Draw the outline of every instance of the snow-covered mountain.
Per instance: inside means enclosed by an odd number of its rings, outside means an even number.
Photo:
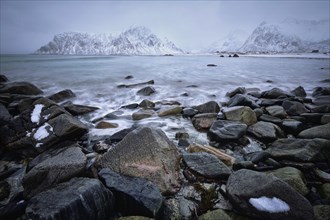
[[[162,40],[145,27],[133,27],[116,36],[103,34],[95,35],[84,33],[79,33],[73,32],[58,34],[47,45],[43,46],[34,53],[38,54],[52,54],[75,55],[152,55],[175,54],[185,53],[184,51],[175,46],[172,42],[166,39]]]

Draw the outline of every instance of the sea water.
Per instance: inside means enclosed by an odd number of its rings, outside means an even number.
[[[121,106],[133,103],[140,103],[144,98],[155,102],[164,100],[181,102],[182,106],[193,106],[212,100],[219,102],[229,100],[224,94],[240,86],[245,87],[249,90],[262,91],[277,87],[289,92],[298,86],[303,86],[309,95],[315,86],[328,86],[330,85],[320,81],[330,78],[330,59],[284,58],[276,57],[241,57],[237,58],[221,57],[213,55],[159,56],[58,56],[36,55],[14,55],[6,56],[2,55],[0,62],[0,72],[8,77],[10,81],[29,81],[43,90],[46,96],[65,89],[70,89],[78,96],[71,101],[76,104],[95,106],[101,108],[90,115],[79,118],[90,126],[90,134],[95,135],[110,135],[119,130],[136,125],[146,124],[156,126],[164,130],[170,138],[173,138],[176,131],[184,129],[193,136],[192,141],[207,143],[206,135],[194,130],[190,120],[176,116],[160,118],[155,117],[135,122],[128,119],[114,120],[120,127],[113,129],[95,129],[92,120],[114,111],[121,109],[121,114],[130,116],[135,110],[122,110]],[[149,96],[140,96],[135,93],[144,86],[132,88],[117,88],[121,84],[130,84],[143,82],[153,80],[156,93]],[[207,64],[216,64],[216,67],[208,67]],[[124,79],[129,75],[133,75],[132,79]],[[189,96],[182,96],[185,92]]]

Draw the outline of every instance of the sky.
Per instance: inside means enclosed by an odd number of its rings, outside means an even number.
[[[72,31],[87,33],[119,33],[133,26],[145,26],[158,36],[167,38],[184,50],[192,50],[204,48],[223,38],[230,32],[238,29],[251,32],[262,22],[277,23],[289,17],[300,19],[313,20],[329,19],[330,0],[321,1],[309,0],[292,1],[288,0],[228,1],[72,1],[68,0],[50,1],[27,0],[23,1],[13,0],[0,0],[0,54],[31,53],[52,40],[55,34]]]

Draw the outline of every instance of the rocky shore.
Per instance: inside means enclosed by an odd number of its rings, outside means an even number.
[[[267,91],[249,91],[243,86],[227,92],[228,100],[225,104],[211,101],[195,106],[183,106],[176,101],[158,102],[152,101],[152,94],[158,91],[153,87],[154,81],[119,86],[124,89],[135,87],[139,88],[137,95],[148,98],[139,103],[133,103],[121,107],[135,110],[131,116],[122,116],[113,112],[84,124],[80,119],[97,110],[95,106],[84,106],[71,103],[76,94],[68,89],[46,97],[38,87],[28,82],[10,82],[4,74],[0,77],[0,219],[7,219],[166,219],[233,219],[281,219],[312,220],[330,219],[330,88],[322,81],[309,97],[301,85],[288,92],[275,87]],[[209,145],[202,145],[186,130],[178,129],[173,140],[154,124],[125,128],[109,136],[92,137],[89,132],[90,128],[107,129],[116,128],[120,125],[110,121],[121,117],[137,122],[152,117],[172,117],[189,119],[196,131],[207,134]]]

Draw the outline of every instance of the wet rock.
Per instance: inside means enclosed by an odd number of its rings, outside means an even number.
[[[254,163],[254,164],[258,164],[259,162],[263,162],[272,156],[268,153],[264,151],[259,151],[257,152],[253,152],[245,155],[244,158],[248,161],[250,161]]]
[[[123,84],[116,86],[119,88],[130,88],[137,87],[143,85],[154,84],[154,80],[150,80],[150,81],[140,83],[125,85],[127,84]]]
[[[194,109],[198,110],[198,113],[218,113],[220,111],[220,107],[217,102],[213,101],[209,101],[209,102],[193,107]]]
[[[186,164],[188,168],[198,175],[211,179],[227,179],[231,173],[230,169],[221,161],[215,156],[211,154],[202,152],[200,153],[184,153],[183,155],[183,159]]]
[[[259,118],[260,121],[269,122],[274,123],[272,124],[280,125],[282,124],[282,120],[281,119],[270,115],[264,114],[262,114]]]
[[[114,199],[112,193],[107,189],[103,185],[99,180],[87,178],[74,178],[67,182],[59,184],[58,186],[49,190],[42,192],[35,196],[30,200],[26,209],[26,215],[28,219],[71,219],[75,220],[84,219],[108,219],[111,214],[113,209]]]
[[[319,124],[321,123],[321,117],[324,115],[321,113],[304,113],[300,115],[300,116],[305,118],[308,123]]]
[[[292,119],[285,119],[284,121],[283,119],[282,125],[282,129],[287,133],[291,134],[296,135],[300,132],[302,131],[303,127],[303,123],[300,121],[299,121]]]
[[[250,91],[252,92],[248,92],[247,95],[257,98],[260,98],[261,97],[261,93],[258,91]]]
[[[237,94],[231,98],[228,102],[228,107],[239,106],[248,106],[252,108],[253,109],[261,107],[254,101],[254,100],[251,96],[239,94]]]
[[[262,95],[263,98],[271,99],[275,99],[280,98],[290,97],[291,95],[278,88],[273,88],[273,89],[263,92]]]
[[[76,95],[71,91],[73,90],[67,89],[65,90],[63,90],[48,97],[51,100],[57,103],[64,101],[71,98],[76,97]]]
[[[6,107],[0,103],[0,122],[1,126],[7,123],[11,120],[12,116],[11,115],[8,111]]]
[[[38,95],[43,93],[41,90],[34,85],[30,83],[26,82],[11,82],[13,83],[9,83],[5,84],[1,89],[0,87],[0,93],[21,94],[24,95]]]
[[[139,107],[139,104],[135,103],[133,103],[131,104],[125,105],[120,108],[124,108],[129,109],[134,109]]]
[[[325,183],[320,187],[319,192],[320,194],[323,199],[328,199],[329,201],[330,197],[330,183]]]
[[[207,64],[208,67],[216,67],[218,65],[214,64]]]
[[[97,110],[100,108],[90,106],[86,106],[82,105],[70,104],[72,105],[67,105],[64,107],[65,109],[66,110],[74,116],[83,115]]]
[[[239,55],[235,53],[233,56],[234,57],[239,57]]]
[[[330,174],[321,170],[317,168],[315,169],[314,170],[314,174],[320,179],[325,182],[330,182]]]
[[[257,118],[258,118],[263,115],[263,110],[261,108],[257,108],[253,110],[255,113]]]
[[[100,129],[116,128],[119,126],[117,123],[113,123],[102,121],[98,123],[95,127],[95,128]]]
[[[260,99],[257,103],[261,106],[266,106],[264,107],[278,105],[282,105],[283,101],[283,99]]]
[[[236,95],[237,94],[242,94],[246,93],[246,91],[245,87],[239,87],[234,90],[226,93],[226,96],[230,97],[230,98]]]
[[[232,220],[232,219],[224,210],[220,209],[215,209],[217,210],[209,211],[206,213],[198,217],[198,220],[213,220],[217,219],[226,220]]]
[[[227,195],[234,206],[242,213],[252,218],[269,219],[298,219],[305,220],[313,219],[313,210],[309,201],[287,184],[281,180],[274,176],[254,171],[242,169],[233,173],[229,178],[227,184]],[[265,200],[270,201],[270,205],[265,205]],[[278,208],[274,208],[275,205]]]
[[[122,141],[120,142],[113,148],[102,156],[97,162],[97,166],[101,168],[109,168],[116,172],[126,175],[145,178],[157,184],[162,192],[172,192],[178,185],[179,154],[175,146],[160,129],[156,129],[145,127],[140,127],[126,135]]]
[[[317,87],[315,88],[314,89],[312,95],[314,97],[329,95],[330,95],[330,87]]]
[[[208,137],[210,141],[214,141],[220,143],[224,141],[230,141],[237,140],[243,136],[244,135],[245,135],[247,129],[247,125],[237,121],[217,120],[212,125],[207,134]]]
[[[150,86],[146,86],[148,87],[145,87],[137,91],[137,93],[138,95],[149,96],[154,93],[156,92],[154,88]]]
[[[330,114],[326,114],[322,116],[321,119],[321,124],[325,124],[330,123]]]
[[[158,113],[158,116],[163,117],[163,116],[176,115],[181,113],[182,111],[182,107],[178,106],[176,106],[174,107],[169,108],[162,110],[161,109]]]
[[[315,205],[317,206],[313,206],[314,214],[315,220],[329,220],[330,212],[330,205]]]
[[[198,110],[191,108],[184,108],[183,111],[183,117],[190,118],[197,114],[198,112]]]
[[[279,139],[271,144],[266,151],[271,154],[273,158],[277,159],[281,159],[294,161],[301,162],[311,162],[327,160],[330,158],[330,141],[323,139]]]
[[[99,175],[100,177],[107,187],[114,193],[115,199],[115,209],[121,212],[125,215],[139,215],[151,217],[156,217],[161,209],[163,204],[164,199],[160,192],[160,191],[156,184],[141,178],[136,177],[132,177],[120,175],[107,168],[100,170]]]
[[[266,111],[272,116],[277,117],[282,119],[287,117],[287,114],[282,106],[278,106],[274,105],[276,106],[270,106],[266,107]]]
[[[301,131],[298,135],[299,138],[310,139],[317,138],[321,138],[330,140],[330,123],[327,124],[318,126],[317,126]]]
[[[291,92],[294,96],[301,97],[306,97],[306,93],[303,87],[302,86],[298,86],[298,87],[291,91]]]
[[[132,119],[135,120],[140,120],[151,117],[155,115],[155,111],[151,110],[147,110],[141,109],[138,111],[133,113],[132,115]]]
[[[30,198],[40,192],[50,188],[54,186],[58,183],[63,182],[71,178],[80,174],[84,171],[87,161],[86,157],[79,147],[72,147],[64,150],[56,155],[52,156],[33,167],[23,178],[24,193],[26,197]]]
[[[189,134],[186,132],[178,132],[175,134],[175,138],[176,140],[183,139],[188,139],[189,138]]]
[[[275,140],[278,138],[284,137],[283,131],[276,125],[272,123],[268,122],[260,121],[255,124],[252,125],[246,130],[250,133],[256,137],[256,138],[266,142],[270,142]]]
[[[196,130],[206,130],[210,128],[213,123],[214,122],[215,122],[217,118],[217,114],[215,113],[206,113],[202,114],[196,114],[192,119],[193,126],[194,126]]]
[[[298,115],[309,112],[309,111],[302,103],[294,101],[287,101],[287,100],[283,102],[282,106],[287,113],[289,115],[293,115],[291,116]]]
[[[318,106],[326,105],[330,105],[330,95],[325,96],[324,94],[324,96],[320,96],[316,97],[313,101],[313,105],[314,104]]]
[[[289,185],[302,195],[305,196],[309,193],[309,189],[307,188],[306,183],[304,176],[304,174],[299,170],[295,168],[291,167],[285,167],[269,172],[269,173],[277,177],[288,184]]]
[[[248,125],[251,125],[257,122],[257,118],[255,113],[250,107],[244,106],[234,106],[236,107],[231,107],[223,110],[224,115],[227,120],[240,121]]]
[[[3,83],[8,81],[8,78],[4,75],[0,74],[0,83]]]
[[[130,79],[135,78],[131,75],[127,75],[125,78],[126,79]]]
[[[120,142],[126,135],[135,129],[135,127],[131,127],[131,128],[124,129],[119,131],[115,133],[110,137],[110,141],[114,143]]]
[[[147,108],[145,109],[150,108],[154,108],[155,107],[155,103],[146,99],[145,99],[138,105],[142,108]]]

